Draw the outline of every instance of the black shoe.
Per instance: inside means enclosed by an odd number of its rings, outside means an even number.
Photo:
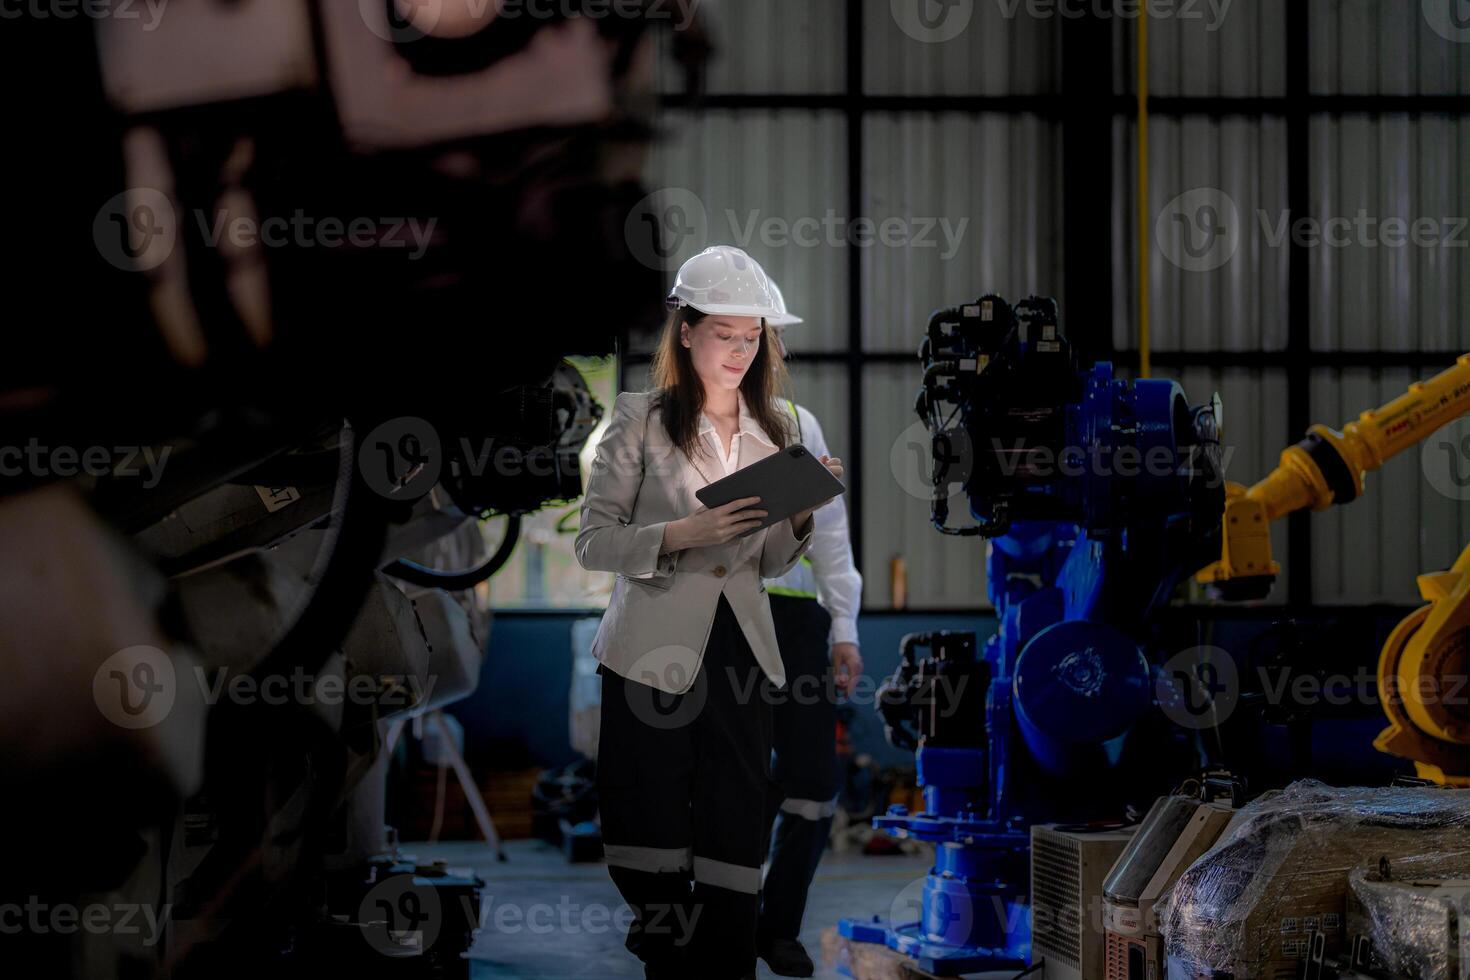
[[[811,977],[814,973],[814,964],[801,943],[794,939],[771,939],[760,943],[759,954],[776,975],[788,977]]]

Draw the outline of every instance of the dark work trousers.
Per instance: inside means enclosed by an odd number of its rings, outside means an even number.
[[[779,790],[768,803],[774,824],[769,865],[764,885],[759,933],[763,939],[797,939],[810,886],[828,840],[839,786],[836,753],[836,708],[828,641],[831,618],[815,599],[772,595],[770,602],[787,681],[786,688],[778,692],[773,708],[774,762],[773,775]]]
[[[694,687],[684,695],[669,695],[601,667],[602,699],[597,775],[605,853],[613,881],[634,913],[626,944],[644,963],[648,978],[741,978],[755,969],[760,880],[766,834],[766,802],[774,788],[770,778],[772,685],[756,662],[727,601],[721,595]]]

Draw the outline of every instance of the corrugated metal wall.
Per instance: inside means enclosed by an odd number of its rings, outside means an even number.
[[[1425,117],[1348,115],[1311,121],[1312,215],[1324,223],[1322,243],[1311,248],[1313,348],[1325,350],[1463,350],[1470,346],[1470,234],[1465,218],[1470,212],[1470,121],[1435,116]]]
[[[847,448],[851,445],[848,405],[849,387],[845,365],[794,362],[789,364],[790,379],[795,400],[808,409],[816,416],[833,455],[843,458],[851,455]]]
[[[1470,89],[1470,25],[1456,24],[1456,14],[1463,22],[1463,4],[1455,0],[1310,0],[1309,32],[1311,50],[1310,85],[1315,94],[1463,94]]]
[[[1152,344],[1157,351],[1281,351],[1287,344],[1289,243],[1272,241],[1281,220],[1287,216],[1286,128],[1283,119],[1159,117],[1150,120],[1149,222]],[[1115,309],[1127,309],[1127,316],[1114,322],[1114,346],[1126,350],[1137,349],[1136,129],[1130,120],[1115,124],[1114,192],[1128,207],[1115,210],[1114,239]]]
[[[1033,116],[879,113],[868,116],[864,136],[864,212],[878,221],[894,215],[913,223],[916,235],[927,227],[930,245],[898,248],[874,247],[863,250],[862,315],[864,350],[915,352],[932,310],[994,292],[1015,300],[1032,294],[1055,295],[1061,285],[1059,137],[1056,126]]]
[[[1027,95],[1058,91],[1059,63],[1057,19],[1027,16],[1025,0],[961,0],[945,9],[935,2],[930,12],[945,11],[929,28],[916,18],[921,5],[915,0],[864,0],[864,39],[865,91],[876,95]]]
[[[1174,16],[1155,16],[1149,23],[1149,91],[1156,96],[1212,96],[1235,97],[1284,95],[1286,86],[1286,4],[1300,0],[1210,0],[1188,3],[1182,2],[1173,5],[1159,4],[1157,10],[1175,10]],[[1135,19],[1117,18],[1113,23],[1115,60],[1114,91],[1122,93],[1135,92],[1134,59]]]
[[[820,225],[830,218],[899,219],[905,236],[923,235],[925,245],[867,245],[861,254],[861,333],[866,352],[912,352],[930,310],[992,289],[1010,297],[1061,292],[1061,143],[1057,125],[1036,117],[961,112],[875,111],[864,116],[861,215],[847,215],[846,121],[839,110],[781,109],[664,113],[672,137],[653,154],[650,184],[689,191],[703,208],[705,239],[743,243],[769,267],[807,323],[788,334],[796,350],[839,352],[848,343],[848,244],[829,244]],[[1284,356],[1287,343],[1290,247],[1284,116],[1154,116],[1149,164],[1153,348],[1173,352],[1282,352],[1283,367],[1168,369],[1195,403],[1219,389],[1224,401],[1230,478],[1247,484],[1264,475],[1288,440]],[[1440,235],[1470,241],[1456,219],[1470,213],[1470,121],[1454,117],[1345,114],[1311,119],[1311,217],[1437,219]],[[1319,246],[1309,250],[1314,350],[1457,351],[1470,345],[1470,249],[1451,242],[1441,247]],[[923,35],[890,0],[863,0],[865,88],[870,95],[1039,94],[1059,90],[1061,17],[1030,17],[1024,0],[979,0],[954,7],[967,19],[952,41]],[[1413,601],[1415,572],[1447,563],[1470,530],[1470,503],[1431,485],[1425,473],[1453,450],[1431,445],[1372,476],[1369,499],[1313,518],[1314,599],[1320,602]],[[906,488],[917,363],[869,363],[862,382],[864,468],[867,603],[876,609],[888,605],[890,558],[906,556],[913,605],[969,605],[983,601],[982,546],[971,539],[944,539],[930,528],[923,493]],[[1465,94],[1470,87],[1470,33],[1420,0],[1303,0],[1310,3],[1311,91],[1322,94]],[[1150,91],[1161,97],[1280,97],[1287,91],[1286,5],[1278,0],[1200,1],[1186,15],[1151,19]],[[845,84],[843,0],[741,0],[706,0],[719,51],[708,80],[711,93],[837,95]],[[1113,336],[1121,350],[1137,349],[1133,127],[1120,116],[1112,145],[1114,254],[1066,259],[1110,262],[1114,275]],[[1396,394],[1419,371],[1318,371],[1310,392],[1313,419],[1335,425]],[[847,376],[844,365],[801,364],[793,370],[799,397],[822,417],[836,452],[848,443]],[[1131,92],[1134,21],[1114,21],[1115,92]],[[813,247],[780,240],[802,218]],[[1216,263],[1208,248],[1223,234],[1228,257]],[[1289,564],[1284,529],[1276,535],[1277,559]],[[677,259],[704,244],[689,239]]]
[[[780,284],[789,307],[807,320],[786,333],[792,350],[838,350],[847,347],[848,329],[847,259],[842,241],[847,213],[846,122],[841,113],[802,110],[750,111],[667,112],[663,121],[669,136],[655,148],[646,181],[649,188],[679,192],[693,218],[690,233],[670,240],[669,280],[681,262],[712,243],[734,244],[750,252]]]
[[[720,94],[827,94],[841,92],[845,86],[846,57],[844,45],[845,0],[700,0],[696,8],[702,23],[707,26],[716,46],[716,55],[709,67],[706,85],[708,92]],[[659,88],[665,92],[682,91],[682,78],[666,53],[660,64]],[[665,43],[671,35],[666,30],[661,36]]]
[[[1470,92],[1470,28],[1454,20],[1455,0],[1217,0],[1174,4],[1175,16],[1155,16],[1150,22],[1150,92],[1162,96],[1280,96],[1286,94],[1286,4],[1309,2],[1310,90],[1315,94],[1443,95]],[[1114,21],[1115,57],[1115,92],[1133,92],[1134,20],[1119,17]]]
[[[911,364],[870,364],[864,369],[864,453],[862,477],[865,496],[864,601],[871,608],[890,608],[892,596],[891,559],[904,558],[910,608],[988,606],[984,568],[985,543],[981,538],[943,536],[931,526],[928,480],[930,469],[929,436],[912,409],[921,378],[917,360]],[[969,517],[963,496],[951,501],[952,523],[965,524]]]

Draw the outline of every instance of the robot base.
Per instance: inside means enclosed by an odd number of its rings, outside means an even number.
[[[881,917],[876,916],[869,920],[841,919],[838,924],[838,933],[849,941],[883,945],[914,960],[920,970],[938,976],[957,976],[969,973],[1025,968],[1025,957],[1007,949],[989,949],[972,946],[954,946],[936,942],[922,932],[922,925],[918,922],[895,924],[886,923]],[[1025,906],[1008,906],[1007,914],[1025,919],[1027,911]],[[1025,942],[1029,946],[1029,934]]]
[[[897,896],[891,919],[839,920],[838,933],[852,942],[880,943],[915,960],[921,970],[940,976],[1024,967],[1030,950],[1029,903],[1025,901],[1024,869],[1029,841],[1027,835],[980,820],[945,818],[930,814],[910,814],[895,806],[886,817],[875,818],[875,825],[897,835],[936,841],[936,862],[924,882],[921,894]],[[905,921],[914,911],[920,913],[917,921]]]

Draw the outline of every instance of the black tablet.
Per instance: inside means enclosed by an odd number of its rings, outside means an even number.
[[[786,519],[805,509],[813,509],[845,491],[844,484],[802,445],[794,445],[765,458],[696,491],[697,500],[712,509],[742,498],[756,496],[762,500],[753,507],[769,511],[758,527],[744,533],[742,537]]]

